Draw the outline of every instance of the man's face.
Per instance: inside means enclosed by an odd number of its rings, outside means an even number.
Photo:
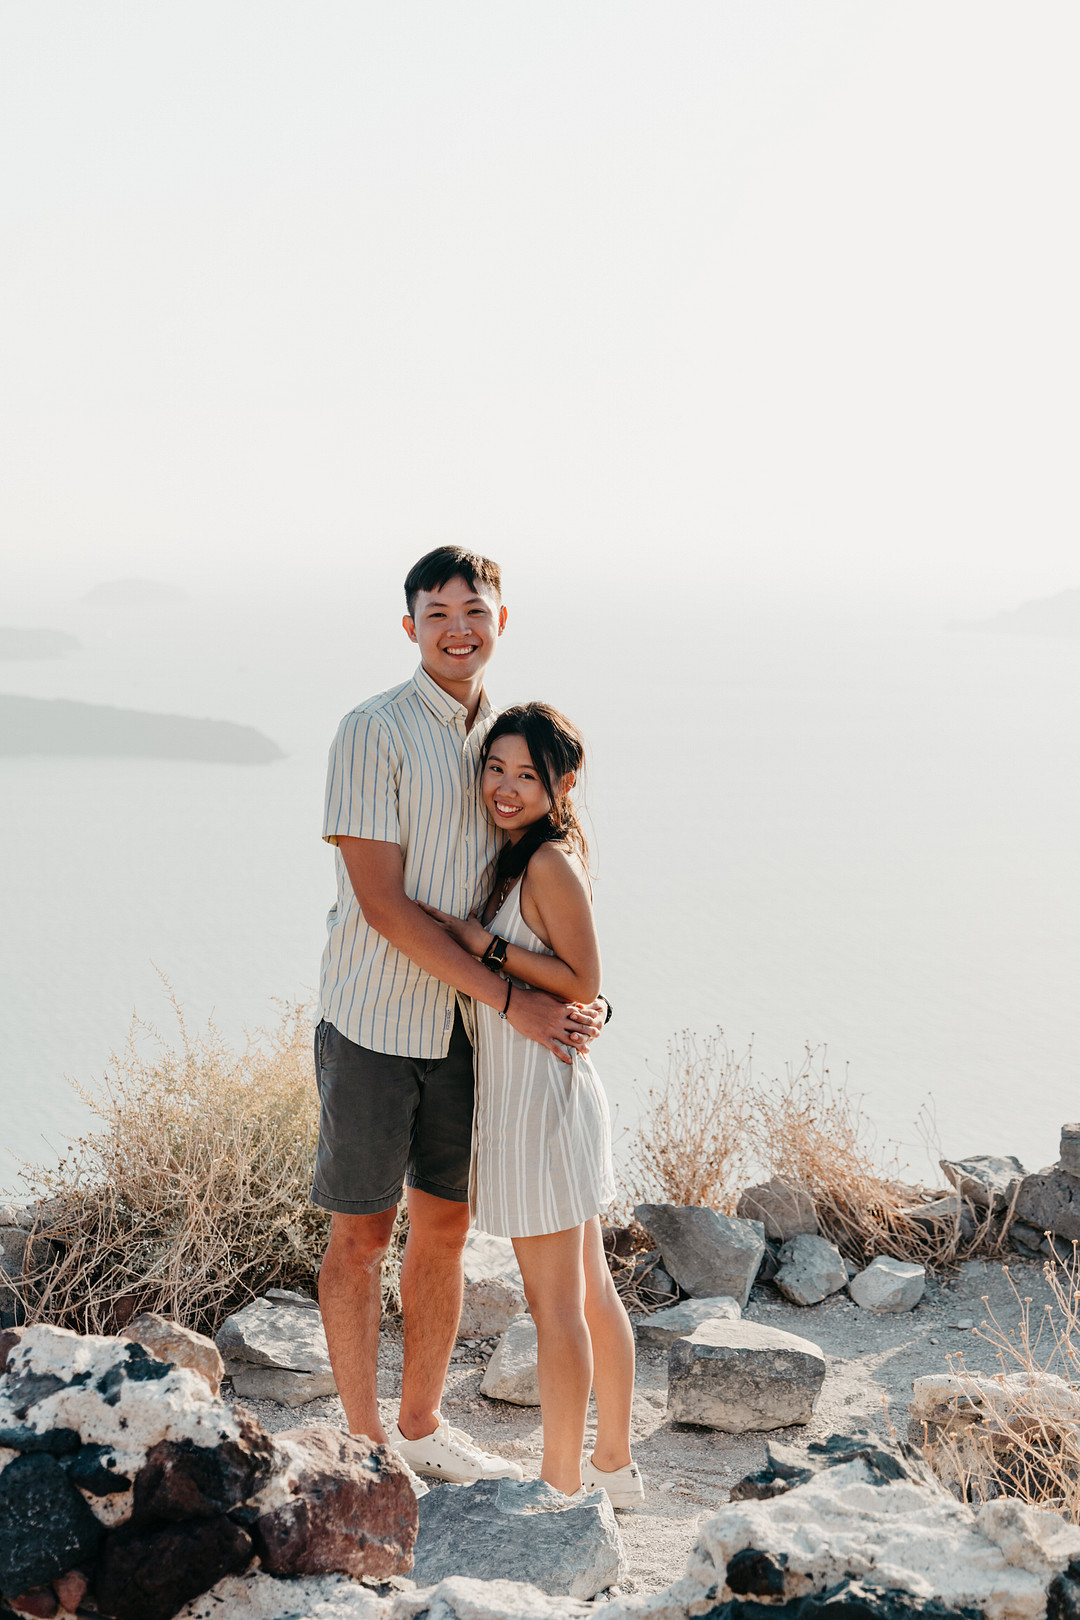
[[[423,666],[439,684],[470,683],[482,674],[493,653],[506,621],[506,609],[480,588],[471,586],[462,576],[455,576],[438,590],[418,592],[412,617],[405,615],[403,624],[407,634],[419,647]]]

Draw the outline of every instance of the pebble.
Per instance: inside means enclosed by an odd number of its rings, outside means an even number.
[[[965,1331],[974,1329],[975,1324],[972,1318],[960,1318],[951,1325],[957,1330]]]
[[[931,1345],[937,1345],[939,1341],[935,1336],[929,1336],[927,1342]]]

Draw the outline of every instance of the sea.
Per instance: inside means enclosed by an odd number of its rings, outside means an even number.
[[[649,587],[624,595],[597,576],[542,581],[515,605],[487,684],[496,704],[541,696],[565,709],[591,744],[585,794],[606,987],[616,1013],[593,1053],[615,1112],[617,1151],[625,1152],[649,1090],[663,1084],[673,1040],[722,1035],[768,1087],[812,1053],[816,1070],[860,1100],[876,1152],[896,1153],[913,1178],[935,1180],[938,1154],[1016,1153],[1030,1170],[1055,1160],[1060,1124],[1080,1117],[1080,642],[952,628],[933,609],[707,597]],[[93,1095],[136,1016],[173,1040],[170,989],[195,1027],[210,1017],[236,1042],[275,1021],[280,1000],[314,1003],[326,913],[333,897],[333,854],[319,837],[326,752],[338,720],[356,701],[408,678],[416,662],[390,588],[329,578],[310,591],[191,590],[176,602],[105,608],[62,596],[9,604],[6,620],[71,631],[82,647],[64,658],[0,664],[0,690],[251,723],[280,744],[285,758],[258,767],[136,758],[0,757],[0,1186],[17,1190],[21,1164],[53,1162],[94,1119],[72,1082]]]

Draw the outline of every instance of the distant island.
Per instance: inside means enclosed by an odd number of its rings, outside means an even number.
[[[171,603],[187,600],[187,594],[179,588],[156,581],[137,578],[127,578],[98,584],[80,598],[83,604],[98,606],[141,606]]]
[[[122,709],[67,700],[0,695],[0,756],[134,756],[245,764],[269,763],[285,757],[278,746],[252,727],[229,722]]]
[[[61,656],[80,649],[81,644],[76,637],[61,631],[41,628],[0,627],[0,659],[9,660],[50,658]]]
[[[949,629],[1070,638],[1080,638],[1080,589],[1068,589],[1050,597],[1035,599],[1023,603],[1014,610],[1003,611],[987,619],[975,621],[953,621]]]

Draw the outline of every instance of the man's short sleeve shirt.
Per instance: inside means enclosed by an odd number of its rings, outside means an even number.
[[[402,851],[405,894],[462,917],[479,902],[500,841],[479,800],[477,778],[480,750],[495,715],[485,697],[471,731],[466,729],[467,712],[420,668],[411,680],[358,706],[342,720],[331,748],[328,766],[323,837],[335,846],[341,835],[397,843]],[[320,1015],[355,1043],[375,1051],[428,1059],[447,1054],[457,992],[417,966],[365,922],[339,850],[336,855],[337,899],[327,918],[328,934],[320,978]]]

